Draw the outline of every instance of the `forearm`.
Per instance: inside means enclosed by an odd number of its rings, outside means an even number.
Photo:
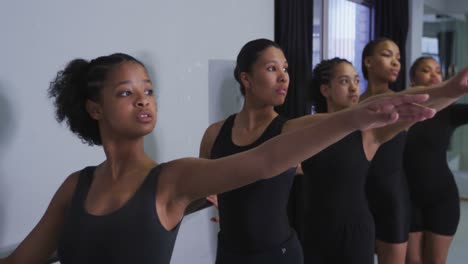
[[[304,160],[314,155],[338,141],[353,131],[357,130],[357,126],[353,125],[353,116],[351,111],[344,110],[330,115],[326,118],[304,128],[283,134],[272,139],[261,146],[255,151],[259,152],[255,156],[258,160],[258,166],[264,169],[262,175],[268,178],[276,175]]]
[[[433,108],[439,111],[458,100],[464,93],[456,87],[452,85],[448,82],[444,82],[442,83],[428,88],[424,87],[415,87],[404,91],[401,93],[410,94],[422,94],[424,93],[429,95],[429,99],[423,104],[428,107]]]
[[[373,133],[375,143],[382,144],[390,140],[397,135],[403,131],[404,131],[410,128],[415,122],[405,121],[401,121],[394,124],[387,126],[379,128],[376,128],[372,130],[372,135]]]

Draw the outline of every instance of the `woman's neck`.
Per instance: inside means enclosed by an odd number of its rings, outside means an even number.
[[[106,161],[99,167],[113,178],[116,179],[123,177],[130,174],[135,171],[144,170],[148,170],[158,164],[154,161],[145,153],[143,139],[132,141],[103,141],[103,146],[106,157]]]
[[[370,77],[369,79],[367,88],[366,93],[370,93],[370,95],[376,95],[388,92],[389,90],[390,92],[390,84],[388,81],[382,80],[375,78]]]
[[[253,129],[266,123],[270,123],[278,114],[272,106],[258,107],[251,107],[246,104],[245,103],[242,109],[237,115],[236,120],[236,126],[245,128],[249,129]]]

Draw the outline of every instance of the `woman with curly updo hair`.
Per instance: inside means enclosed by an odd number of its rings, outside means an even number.
[[[133,57],[123,54],[112,54],[89,61],[77,59],[70,62],[51,84],[49,94],[54,99],[58,122],[65,121],[73,132],[85,142],[91,145],[102,145],[106,156],[103,162],[95,166],[87,167],[68,176],[57,191],[40,221],[14,252],[0,263],[44,263],[56,249],[61,263],[150,263],[169,264],[178,230],[186,208],[189,203],[213,193],[224,192],[263,179],[269,178],[294,165],[355,130],[392,123],[408,109],[420,112],[411,118],[419,119],[433,113],[426,108],[414,106],[413,102],[423,102],[428,96],[388,97],[373,101],[318,124],[284,135],[246,152],[216,160],[185,158],[159,164],[146,154],[144,148],[144,136],[152,132],[156,123],[157,109],[151,80],[144,65]],[[281,155],[275,150],[282,149]]]

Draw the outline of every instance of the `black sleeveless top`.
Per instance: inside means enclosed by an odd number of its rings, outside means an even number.
[[[457,192],[452,173],[447,163],[447,153],[452,135],[457,127],[468,123],[468,104],[453,104],[439,112],[431,119],[417,123],[410,128],[407,139],[405,151],[405,169],[407,173],[412,198],[418,201],[423,200],[430,200],[434,202],[438,201],[453,192]]]
[[[266,180],[261,180],[246,186],[227,192],[218,195],[218,199],[220,219],[220,231],[218,239],[218,246],[238,253],[249,253],[261,251],[278,245],[287,240],[291,234],[291,228],[289,224],[287,213],[287,204],[295,173],[295,168],[291,168],[276,177]],[[245,146],[236,146],[232,140],[232,128],[234,123],[235,115],[231,115],[224,123],[212,147],[211,155],[212,159],[220,158],[251,149],[280,134],[286,119],[278,116],[273,120],[258,139],[252,144]]]
[[[167,231],[161,224],[158,217],[155,203],[157,179],[163,165],[161,165],[152,169],[134,195],[119,209],[104,216],[97,216],[87,213],[85,209],[85,201],[93,179],[93,173],[96,167],[88,167],[82,170],[72,199],[72,203],[67,215],[62,237],[59,242],[58,253],[61,263],[97,264],[110,263],[169,264],[180,223],[172,231]]]
[[[351,223],[359,223],[373,225],[373,220],[369,207],[365,189],[367,177],[369,172],[370,163],[367,159],[364,151],[361,132],[357,131],[350,134],[339,141],[306,160],[302,162],[302,168],[305,176],[304,181],[307,199],[305,201],[307,230],[315,231],[317,229],[322,229],[326,226],[333,226]]]

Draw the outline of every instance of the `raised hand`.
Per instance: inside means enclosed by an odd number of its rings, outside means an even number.
[[[433,117],[436,112],[434,109],[419,105],[429,98],[426,94],[405,95],[397,94],[386,94],[372,97],[354,107],[350,108],[350,110],[355,109],[354,119],[360,130],[366,130],[380,127],[391,124],[399,120],[412,122],[421,121]]]

